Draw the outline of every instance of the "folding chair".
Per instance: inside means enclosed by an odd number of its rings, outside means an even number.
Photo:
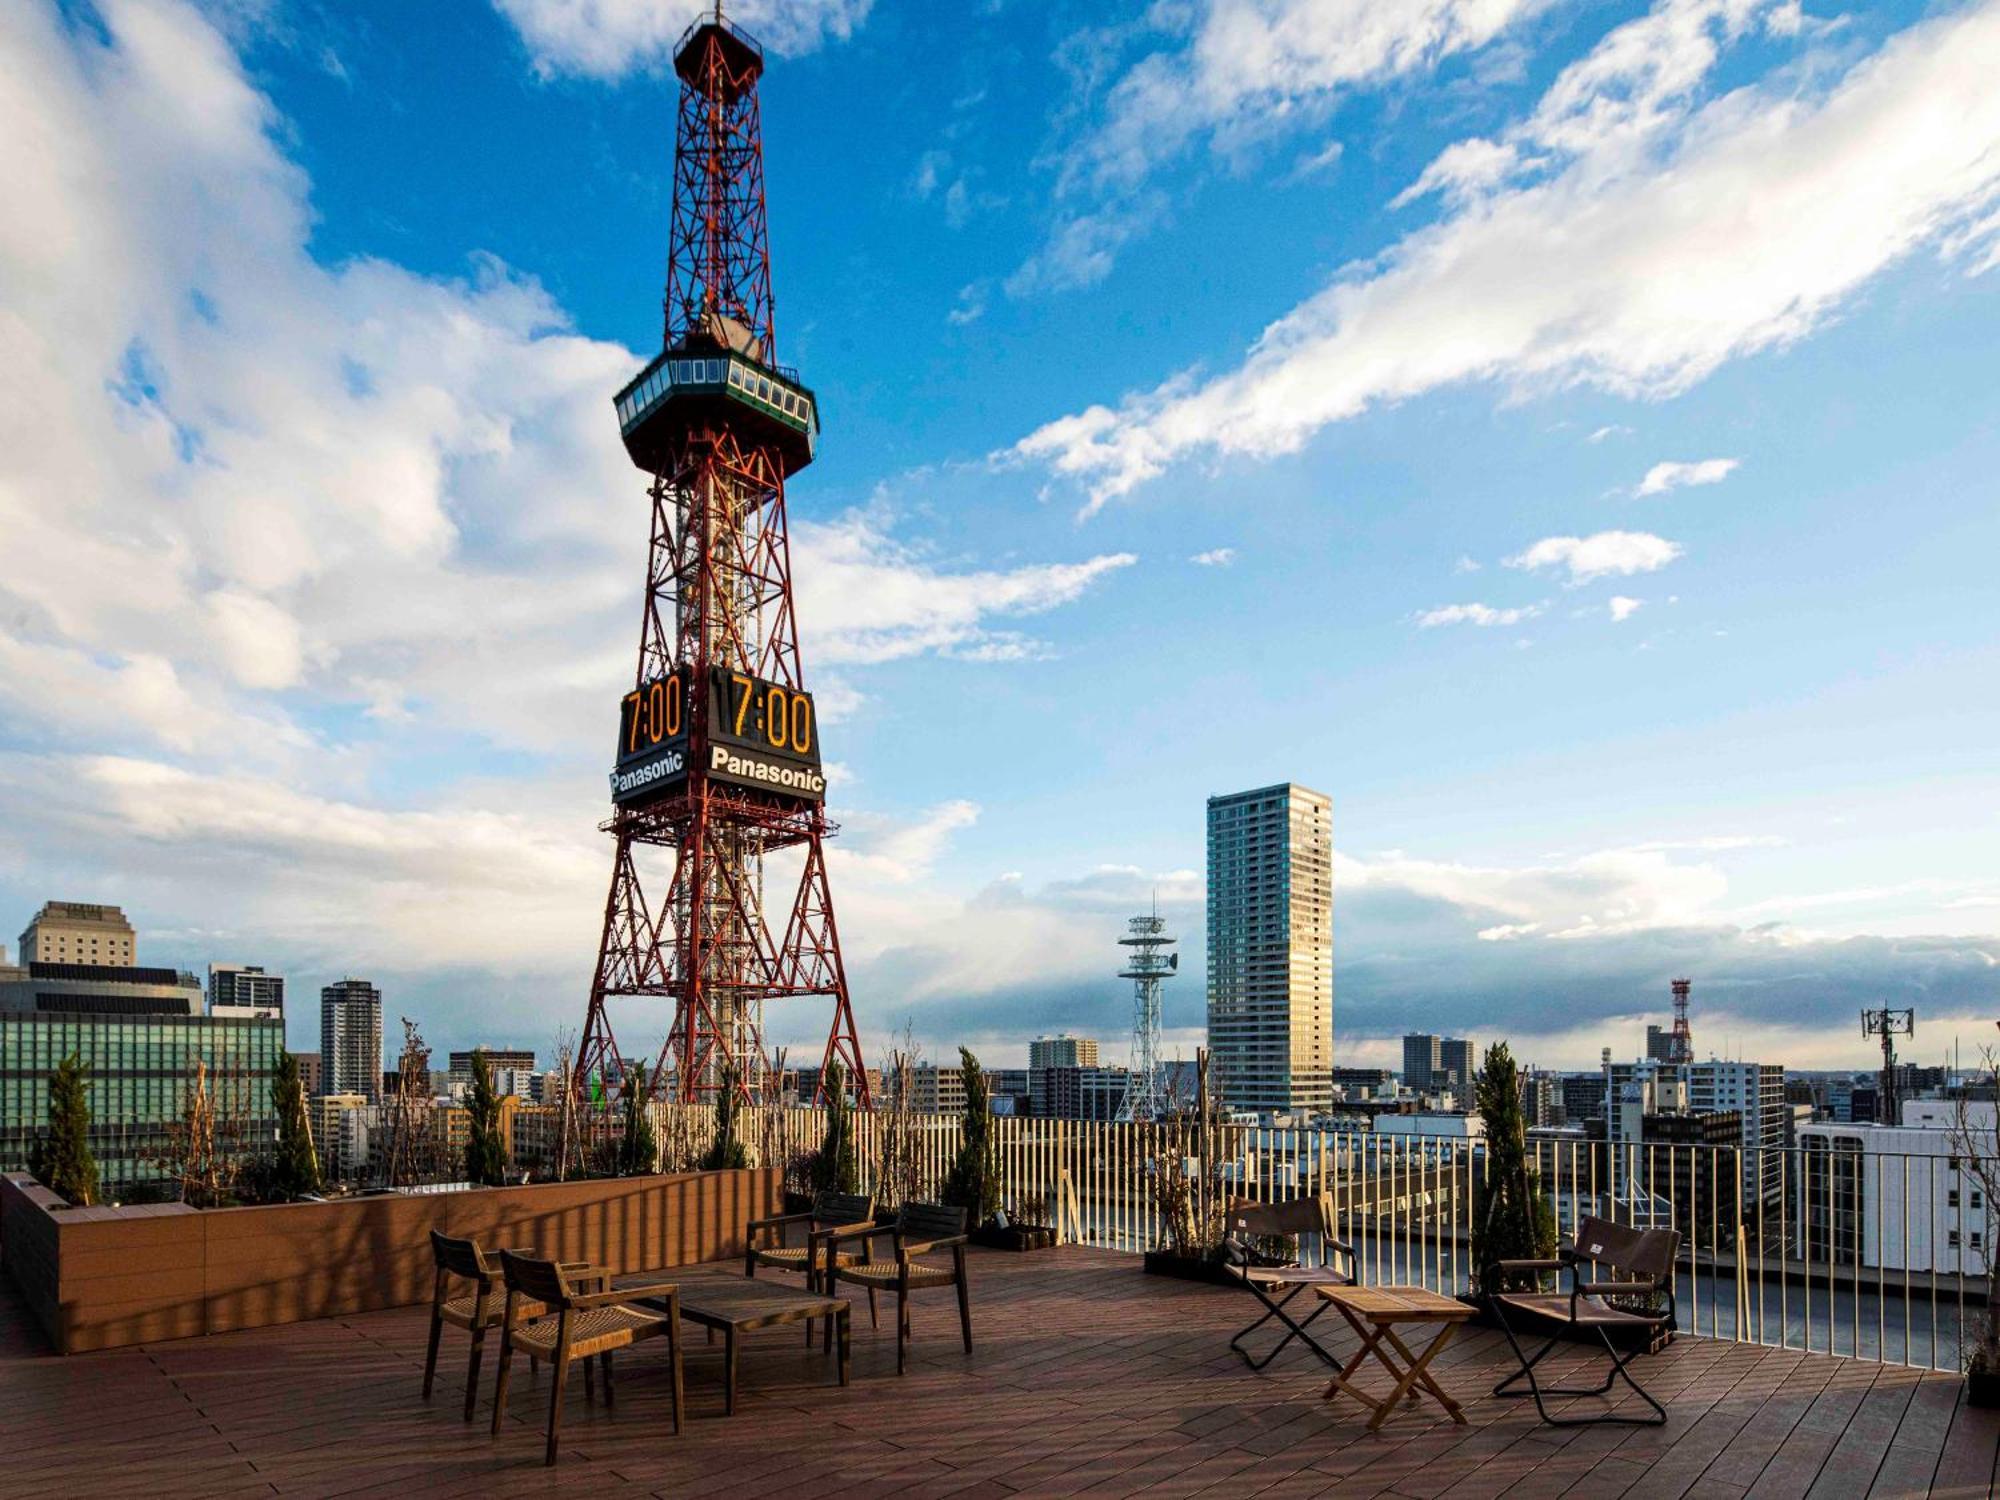
[[[1557,1426],[1608,1424],[1660,1426],[1666,1422],[1667,1412],[1634,1378],[1628,1366],[1638,1354],[1658,1347],[1658,1335],[1671,1327],[1674,1319],[1673,1267],[1683,1236],[1675,1229],[1639,1229],[1593,1216],[1580,1221],[1572,1244],[1561,1248],[1556,1259],[1500,1261],[1488,1273],[1489,1285],[1498,1285],[1508,1274],[1533,1273],[1536,1289],[1528,1292],[1500,1292],[1490,1299],[1521,1369],[1494,1386],[1494,1395],[1532,1394],[1542,1422]],[[1562,1338],[1554,1334],[1531,1356],[1524,1354],[1508,1312],[1555,1321],[1570,1330],[1590,1329],[1600,1338],[1611,1365],[1600,1385],[1588,1388],[1543,1386],[1534,1369]],[[1551,1416],[1544,1396],[1604,1396],[1620,1377],[1654,1412],[1650,1417],[1609,1411],[1591,1416]],[[1612,1330],[1645,1331],[1650,1337],[1621,1355],[1610,1338]],[[1565,1272],[1571,1277],[1569,1291],[1543,1292],[1538,1288],[1542,1272]],[[1664,1295],[1665,1308],[1641,1310],[1615,1305],[1606,1298],[1651,1299]],[[1616,1279],[1584,1280],[1584,1267],[1608,1267]],[[1525,1378],[1528,1392],[1514,1388]]]
[[[1320,1194],[1269,1205],[1240,1200],[1228,1209],[1223,1247],[1224,1262],[1234,1276],[1264,1305],[1265,1311],[1230,1340],[1230,1346],[1252,1370],[1263,1370],[1293,1339],[1301,1339],[1325,1362],[1337,1370],[1341,1364],[1306,1331],[1332,1305],[1322,1298],[1301,1323],[1286,1310],[1292,1301],[1310,1288],[1323,1285],[1354,1286],[1354,1250],[1334,1235],[1331,1196]],[[1253,1242],[1268,1236],[1294,1239],[1293,1265],[1261,1264]],[[1253,1356],[1243,1341],[1274,1318],[1287,1328],[1284,1337],[1260,1359]],[[1301,1263],[1299,1236],[1319,1236],[1319,1265]],[[1344,1259],[1344,1268],[1331,1262]]]

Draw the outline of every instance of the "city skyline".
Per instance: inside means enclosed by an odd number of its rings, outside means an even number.
[[[1297,68],[1231,93],[1194,28],[1091,32],[1077,16],[978,18],[887,133],[847,102],[940,49],[937,18],[886,3],[796,6],[766,39],[790,57],[771,93],[771,187],[786,357],[809,354],[833,436],[794,496],[804,650],[817,663],[845,838],[834,859],[856,1002],[870,1056],[909,1019],[935,1060],[960,1039],[1005,1062],[1041,1031],[1123,1035],[1116,931],[1156,888],[1187,952],[1201,951],[1202,799],[1288,777],[1335,798],[1335,1065],[1380,1061],[1417,1022],[1568,1067],[1666,1011],[1669,976],[1695,977],[1704,1046],[1804,1066],[1870,1063],[1859,1008],[1914,1003],[1924,1024],[1909,1060],[1937,1057],[1958,1019],[1990,1014],[2000,897],[1989,867],[1996,798],[1991,607],[1996,514],[1985,367],[2000,315],[1991,265],[2000,9],[1881,7],[1836,27],[1787,6],[1509,7],[1370,60],[1276,4]],[[0,903],[122,902],[152,963],[266,963],[304,997],[342,973],[365,973],[442,1048],[500,1033],[546,1048],[580,1020],[603,885],[602,783],[644,528],[609,402],[654,346],[671,102],[652,31],[596,30],[537,0],[469,12],[451,47],[424,16],[209,15],[165,0],[82,16],[19,6],[0,19],[0,52],[51,136],[0,140],[25,210],[0,235],[10,334],[0,487],[11,543],[0,577]],[[1724,255],[1671,215],[1677,182],[1724,175],[1775,210]],[[1605,237],[1588,285],[1561,288],[1521,249],[1583,209]],[[1635,81],[1616,70],[1617,27],[1653,25],[1684,70]],[[1205,996],[1169,987],[1166,1049],[1190,1054]],[[1716,290],[1711,318],[1648,302],[1641,289],[1673,278]],[[1793,154],[1877,195],[1838,217]],[[1291,237],[1239,232],[1261,204],[1307,227]],[[809,1044],[819,1016],[772,1016],[774,1040]],[[837,156],[858,188],[824,203],[813,190]],[[1178,78],[1199,107],[1164,119],[1157,85]],[[1912,114],[1918,97],[1964,99],[1942,124]],[[1485,319],[1439,322],[1475,293]]]

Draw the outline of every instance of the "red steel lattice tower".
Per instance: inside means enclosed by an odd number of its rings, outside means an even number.
[[[699,1098],[732,1075],[748,1100],[775,1095],[762,1021],[765,1001],[821,996],[832,1012],[819,1078],[840,1062],[864,1108],[870,1103],[835,923],[823,843],[830,835],[815,704],[801,677],[785,511],[785,480],[813,459],[819,427],[817,401],[795,370],[776,362],[757,84],[764,65],[760,48],[716,11],[682,36],[674,60],[680,82],[663,352],[614,398],[622,436],[632,460],[653,479],[648,575],[634,686],[622,701],[609,831],[617,843],[599,954],[573,1078],[579,1093],[623,1075],[606,999],[633,996],[671,1000],[674,1014],[658,1063],[676,1097]],[[765,875],[791,884],[788,900],[766,907]],[[649,901],[647,869],[662,870],[671,858],[671,876]]]
[[[1671,1034],[1669,1062],[1678,1065],[1691,1065],[1694,1061],[1689,1012],[1691,981],[1684,978],[1671,980],[1674,1016]]]

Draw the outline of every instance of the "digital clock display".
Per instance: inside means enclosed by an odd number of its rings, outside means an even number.
[[[711,668],[706,691],[697,702],[691,669],[685,666],[664,677],[649,680],[622,698],[616,767],[610,778],[615,803],[643,802],[682,785],[697,767],[711,779],[807,801],[822,801],[825,789],[814,700],[807,692],[724,667]]]

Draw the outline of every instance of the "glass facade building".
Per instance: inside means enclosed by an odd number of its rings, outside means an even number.
[[[1329,1111],[1332,1103],[1332,855],[1330,798],[1310,789],[1288,783],[1207,799],[1208,1040],[1212,1070],[1228,1108],[1277,1115],[1312,1115]]]
[[[271,1083],[285,1035],[282,1020],[218,1018],[203,1015],[78,1013],[44,1010],[0,1010],[0,1170],[27,1171],[34,1142],[47,1125],[49,1076],[71,1052],[86,1064],[91,1143],[106,1193],[166,1175],[158,1162],[170,1146],[171,1125],[179,1118],[198,1060],[205,1063],[220,1117],[240,1126],[244,1147],[253,1149],[275,1138],[276,1126],[270,1103]]]

